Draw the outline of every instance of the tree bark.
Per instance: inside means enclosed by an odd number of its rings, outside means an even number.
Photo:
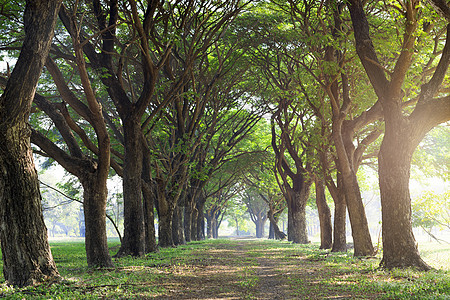
[[[141,137],[142,133],[139,118],[136,119],[128,117],[123,117],[124,123],[124,146],[125,150],[124,157],[123,182],[124,219],[124,232],[121,247],[116,255],[117,257],[129,255],[136,257],[144,256],[145,250],[144,209],[143,211],[142,184],[143,156],[143,147]]]
[[[196,210],[198,215],[197,220],[197,230],[196,232],[198,241],[206,239],[205,238],[205,217],[204,208],[206,201],[206,199],[202,192],[201,195],[196,201]]]
[[[155,234],[154,215],[154,204],[153,199],[154,195],[151,191],[151,186],[147,183],[143,185],[144,213],[145,237],[145,253],[157,252],[157,246]]]
[[[298,191],[291,190],[289,194],[290,194],[288,201],[288,240],[294,243],[305,244],[309,243],[307,232],[306,213],[306,204],[309,196],[310,190],[311,182],[305,181],[302,188]]]
[[[88,173],[80,179],[83,187],[83,203],[85,224],[86,228],[85,235],[85,244],[88,267],[114,267],[110,256],[107,242],[106,225],[106,211],[107,193],[106,182],[99,181],[96,175],[92,175]]]
[[[354,161],[353,156],[353,131],[349,130],[345,132],[344,121],[351,107],[351,101],[347,76],[344,72],[340,73],[341,83],[338,83],[338,77],[334,75],[327,75],[327,80],[330,86],[325,89],[330,100],[332,111],[332,136],[335,147],[337,159],[336,167],[341,176],[346,203],[348,209],[354,243],[354,256],[369,256],[373,254],[374,250],[371,239],[361,195],[356,175],[357,169],[357,165]],[[334,38],[339,39],[342,22],[339,10],[337,8],[337,1],[330,2],[332,11],[334,18],[334,24],[331,31]],[[341,51],[332,46],[328,46],[325,51],[325,61],[332,61],[341,64]]]
[[[59,8],[61,1],[35,1],[29,0],[24,13],[25,38],[20,55],[3,94],[0,98],[0,167],[1,171],[0,180],[0,236],[3,259],[3,272],[5,280],[12,285],[21,287],[34,284],[45,279],[60,278],[48,244],[47,230],[43,219],[38,178],[34,165],[30,143],[30,130],[27,122],[37,83],[50,47]]]
[[[275,239],[274,227],[272,222],[269,219],[269,232],[268,239]]]
[[[316,203],[318,210],[319,219],[320,225],[320,232],[321,242],[320,249],[332,249],[332,234],[331,213],[329,207],[326,201],[325,192],[325,188],[324,183],[322,179],[316,179],[315,185],[316,191]]]
[[[172,222],[174,209],[173,205],[169,205],[168,201],[158,196],[158,207],[159,205],[158,212],[158,245],[161,247],[173,247],[174,245],[172,233]]]
[[[174,246],[186,244],[185,236],[184,234],[183,217],[183,213],[184,207],[179,205],[177,205],[174,210],[173,214],[172,225],[172,234]]]
[[[388,129],[383,140],[379,155],[379,180],[381,197],[382,213],[383,259],[381,265],[387,268],[404,268],[413,266],[423,270],[431,269],[420,257],[412,230],[411,215],[411,203],[409,191],[410,168],[412,153],[405,144],[409,143],[404,140],[405,132],[396,127],[395,134]]]
[[[206,217],[207,221],[207,238],[210,239],[213,237],[212,231],[213,233],[212,226],[212,218],[211,218],[208,216]]]
[[[263,238],[264,236],[264,229],[266,218],[261,218],[261,217],[255,222],[256,232],[256,237],[259,238]]]
[[[339,193],[338,197],[334,198],[335,209],[334,213],[333,244],[331,252],[347,252],[346,237],[346,218],[347,208],[345,200],[343,193]]]
[[[151,179],[151,163],[150,158],[147,150],[144,154],[144,159],[142,175],[143,184],[142,185],[143,200],[144,214],[145,236],[145,252],[147,253],[156,252],[157,250],[156,236],[154,220],[154,198],[156,194],[154,189],[156,188]]]
[[[190,240],[193,241],[197,241],[201,240],[199,238],[199,214],[196,206],[195,204],[192,212],[191,223],[191,236]]]
[[[193,224],[194,220],[195,222],[197,221],[193,219],[193,214],[195,203],[191,193],[187,193],[186,205],[184,211],[183,225],[184,229],[184,234],[186,242],[190,242],[191,240],[195,240],[195,237],[193,238],[194,233],[193,228]]]
[[[279,229],[277,222],[278,222],[278,218],[274,216],[273,211],[271,210],[269,210],[268,214],[268,218],[270,222],[270,230],[274,231],[273,232],[273,236],[271,238],[271,234],[269,232],[269,239],[273,239],[282,240],[286,238],[286,234]]]
[[[215,215],[212,223],[213,237],[213,238],[217,239],[219,237],[218,232],[218,228],[219,230],[220,225],[218,221],[218,215]],[[239,233],[239,228],[237,229],[238,231]]]

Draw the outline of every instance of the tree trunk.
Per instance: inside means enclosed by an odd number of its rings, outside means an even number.
[[[404,139],[410,136],[402,127],[390,128],[386,120],[386,132],[381,147],[379,155],[379,179],[382,209],[382,224],[383,258],[381,264],[384,267],[389,269],[394,268],[416,267],[422,270],[429,270],[430,268],[420,257],[415,239],[412,231],[411,212],[411,202],[409,190],[410,170],[411,158],[415,147],[411,147],[410,139]]]
[[[373,254],[374,250],[372,243],[359,187],[356,175],[357,169],[357,165],[353,160],[354,145],[353,144],[353,129],[345,130],[344,125],[344,121],[349,112],[351,101],[348,88],[348,79],[346,73],[340,73],[341,81],[339,85],[337,78],[327,75],[330,82],[330,88],[326,90],[330,99],[332,111],[332,136],[335,147],[337,159],[336,169],[342,176],[342,181],[344,189],[346,204],[348,209],[352,230],[352,234],[354,242],[354,256],[369,256]],[[341,65],[340,58],[341,54],[339,50],[334,47],[330,46],[325,49],[325,61],[333,61]],[[331,5],[333,12],[335,25],[332,30],[332,35],[337,38],[340,34],[338,31],[342,24],[340,13],[335,5]]]
[[[212,222],[212,218],[211,218],[207,216],[206,218],[207,220],[207,238],[209,239],[213,238]]]
[[[183,222],[184,228],[184,234],[186,242],[190,242],[191,241],[194,234],[193,227],[193,221],[194,223],[193,214],[193,208],[195,204],[194,199],[191,198],[192,194],[188,193],[186,201],[186,205],[184,211],[184,218]]]
[[[106,210],[107,194],[106,183],[98,182],[97,176],[93,175],[86,175],[84,178],[80,179],[84,189],[83,196],[84,200],[83,203],[85,224],[86,228],[85,237],[85,244],[88,267],[113,267],[112,261],[108,249],[106,229]]]
[[[157,248],[155,228],[154,221],[154,204],[153,197],[155,196],[152,190],[151,182],[146,181],[143,185],[144,212],[145,236],[145,253],[157,252]],[[144,174],[144,180],[149,179],[148,177],[146,178]],[[145,172],[148,173],[150,172]]]
[[[291,190],[290,193],[288,203],[288,240],[294,243],[304,244],[309,243],[307,232],[306,213],[306,204],[309,196],[311,183],[309,182],[304,182],[302,188],[298,191]]]
[[[219,225],[217,217],[214,217],[213,221],[214,219],[212,226],[213,224],[213,238],[217,239],[219,237],[218,235],[218,231],[220,224]]]
[[[324,183],[322,179],[316,179],[315,185],[316,189],[316,203],[318,210],[320,226],[320,230],[321,244],[320,249],[332,249],[332,232],[331,217],[331,213],[328,205],[326,201],[325,192],[325,188]]]
[[[374,250],[371,239],[363,203],[352,160],[352,155],[348,151],[349,149],[345,147],[342,130],[342,124],[343,120],[341,115],[335,116],[333,118],[333,138],[336,148],[336,153],[338,157],[338,161],[337,165],[338,171],[342,176],[343,189],[348,210],[352,229],[352,233],[354,244],[354,256],[369,256],[373,254]],[[335,119],[340,118],[339,121]]]
[[[143,154],[143,158],[142,181],[143,179],[142,187],[144,215],[145,237],[145,252],[149,253],[158,251],[156,237],[154,215],[155,204],[156,190],[156,186],[151,179],[151,162],[148,149],[145,140],[142,140],[144,147]]]
[[[178,205],[174,209],[173,213],[172,224],[172,233],[173,241],[174,245],[181,245],[186,244],[186,242],[183,227],[183,207]]]
[[[411,2],[406,6],[404,34],[401,52],[396,62],[394,71],[390,76],[391,80],[387,79],[384,71],[376,66],[380,64],[370,36],[369,24],[360,0],[347,1],[353,25],[357,53],[382,106],[385,123],[385,132],[378,157],[379,165],[379,180],[382,210],[383,256],[381,265],[387,268],[404,267],[415,267],[427,271],[430,267],[420,258],[412,231],[411,218],[411,203],[409,191],[410,168],[412,153],[428,131],[438,124],[449,120],[450,112],[450,97],[434,98],[438,93],[447,74],[450,61],[450,24],[447,25],[447,31],[446,42],[439,61],[430,80],[422,85],[418,99],[413,111],[409,116],[405,116],[402,105],[405,97],[403,89],[405,79],[412,65],[416,39],[416,30],[420,21],[415,18],[420,14],[418,2]]]
[[[275,239],[274,228],[273,223],[271,222],[269,222],[269,232],[268,239]]]
[[[198,219],[199,215],[196,207],[195,205],[192,212],[191,225],[191,236],[190,240],[192,241],[196,241],[200,240],[199,237],[199,223]]]
[[[264,234],[264,221],[261,219],[259,217],[255,223],[256,231],[256,238],[262,238]]]
[[[5,280],[12,285],[21,287],[35,284],[43,279],[59,276],[48,243],[47,230],[43,219],[38,178],[34,165],[28,134],[29,130],[27,124],[23,123],[19,125],[0,130],[0,137],[2,141],[0,145],[0,164],[1,168],[0,185],[0,197],[1,201],[0,210],[1,221],[0,232],[1,248],[3,256],[3,272]]]
[[[286,234],[280,230],[277,224],[278,220],[279,219],[275,217],[272,210],[270,210],[269,209],[268,216],[270,222],[271,230],[273,230],[273,235],[272,239],[282,240],[286,238]],[[271,238],[269,232],[269,239]]]
[[[196,210],[198,215],[197,218],[197,230],[196,232],[198,241],[206,239],[205,238],[205,220],[204,207],[206,200],[203,194],[201,194],[201,196],[197,199],[196,204]]]
[[[34,165],[30,143],[30,129],[27,123],[34,94],[44,63],[49,51],[61,0],[37,1],[29,0],[26,5],[24,16],[25,37],[19,57],[2,96],[0,98],[0,234],[1,248],[3,256],[3,272],[5,280],[12,285],[21,287],[34,284],[45,279],[60,278],[48,244],[47,230],[43,219],[38,178]]]
[[[141,142],[141,127],[139,122],[131,117],[124,120],[124,146],[125,150],[124,157],[123,180],[124,233],[121,246],[116,256],[125,256],[130,255],[136,257],[144,256],[145,251],[145,242],[144,215],[142,197],[142,186],[141,181],[143,165],[143,148]]]
[[[347,252],[346,237],[346,217],[347,209],[345,200],[345,196],[341,193],[334,201],[335,206],[334,217],[333,243],[331,252]]]
[[[145,188],[145,186],[143,190],[144,206],[144,213],[145,235],[145,253],[157,252],[157,246],[155,234],[154,216],[154,212],[153,193],[150,191],[148,191],[149,187]]]
[[[159,205],[159,213],[158,217],[159,221],[158,232],[158,243],[160,247],[173,247],[174,245],[172,233],[172,220],[173,216],[174,208],[166,203],[164,205],[165,200],[164,200],[159,197],[158,201]]]

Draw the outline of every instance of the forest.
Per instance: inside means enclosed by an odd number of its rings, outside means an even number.
[[[345,0],[262,0],[258,1],[178,0],[0,0],[0,237],[3,265],[1,296],[14,295],[14,288],[37,288],[44,283],[64,287],[71,276],[58,244],[48,241],[55,237],[81,237],[82,247],[77,248],[84,261],[67,253],[87,274],[135,269],[131,261],[158,266],[145,259],[166,259],[181,249],[191,254],[182,264],[195,266],[217,262],[212,258],[194,258],[202,251],[236,251],[235,255],[253,255],[262,266],[242,288],[255,288],[266,269],[283,263],[275,260],[277,251],[303,251],[306,260],[292,264],[317,263],[344,256],[348,264],[371,261],[369,271],[413,272],[423,275],[437,270],[422,257],[416,237],[418,230],[438,245],[450,244],[449,164],[450,160],[450,4],[445,0]],[[237,298],[253,299],[307,298],[308,293],[277,296],[268,288],[279,289],[280,281],[267,283],[265,297],[244,293]],[[450,294],[449,267],[430,281],[443,299]],[[258,240],[222,240],[225,231],[236,237],[251,232]],[[380,291],[371,286],[369,298],[378,298]],[[185,295],[171,296],[166,299],[190,299]],[[115,298],[120,296],[105,294],[97,297]],[[228,263],[227,254],[217,254]],[[300,281],[290,280],[291,287]],[[102,287],[119,287],[104,283]],[[85,286],[82,295],[90,292]]]

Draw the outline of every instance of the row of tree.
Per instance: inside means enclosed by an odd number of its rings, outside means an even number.
[[[123,179],[124,232],[118,256],[140,256],[158,249],[204,238],[206,217],[208,236],[217,236],[217,229],[228,200],[239,192],[244,200],[259,198],[269,209],[248,202],[248,209],[255,220],[269,218],[275,238],[283,238],[276,221],[286,204],[288,212],[288,239],[296,243],[308,243],[305,210],[311,187],[315,182],[317,204],[321,223],[322,247],[338,251],[346,251],[345,220],[348,209],[356,256],[371,256],[374,252],[356,173],[363,160],[378,157],[383,223],[383,266],[388,268],[414,266],[424,269],[430,268],[420,258],[411,228],[411,206],[408,186],[412,154],[427,132],[450,118],[447,69],[450,61],[449,6],[443,0],[431,0],[432,6],[415,0],[388,3],[352,1],[244,1],[149,0],[141,3],[134,0],[50,1],[31,0],[26,2],[1,3],[3,48],[10,56],[19,55],[13,71],[0,81],[4,91],[0,100],[1,164],[0,227],[5,279],[17,286],[30,284],[44,276],[58,276],[48,245],[45,226],[43,222],[37,177],[32,160],[30,142],[36,146],[34,152],[57,162],[82,184],[88,266],[111,267],[112,261],[108,251],[106,229],[107,178],[115,173]],[[335,204],[334,232],[331,225],[331,214],[325,199],[325,188],[329,190]],[[158,245],[155,236],[154,207],[158,216]],[[257,137],[260,130],[271,133],[268,139]]]

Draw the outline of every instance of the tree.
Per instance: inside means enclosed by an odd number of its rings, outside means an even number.
[[[241,231],[245,231],[247,230],[247,226],[248,214],[246,214],[247,210],[245,204],[241,202],[239,198],[233,198],[233,201],[229,201],[227,204],[226,211],[226,216],[230,227],[234,227],[236,230],[236,235],[240,237]]]
[[[296,129],[300,131],[305,130],[305,124],[302,119],[304,116],[292,102],[292,99],[280,98],[279,107],[272,117],[273,122],[272,127],[272,145],[276,158],[276,164],[277,174],[282,178],[278,182],[287,202],[288,212],[288,240],[298,243],[308,243],[306,220],[306,203],[309,196],[312,181],[309,175],[311,166],[308,160],[308,151],[301,140],[297,143],[293,143],[298,137],[296,137]],[[277,137],[275,126],[275,121],[281,131],[279,137]],[[295,123],[300,122],[295,120],[298,117],[302,125],[297,128]],[[293,162],[289,163],[287,153]]]
[[[320,226],[320,232],[321,242],[320,249],[331,249],[333,240],[332,233],[331,212],[326,201],[324,180],[315,176],[315,192],[316,204],[318,211]]]
[[[74,60],[76,64],[82,91],[87,103],[80,100],[74,92],[70,90],[59,67],[51,58],[47,58],[46,67],[65,103],[59,104],[51,103],[41,95],[36,95],[35,104],[51,118],[67,145],[68,153],[57,146],[46,136],[37,130],[32,131],[32,142],[41,148],[46,154],[54,159],[69,172],[78,177],[83,187],[83,204],[86,229],[85,242],[88,266],[93,267],[112,267],[112,263],[107,244],[106,225],[107,181],[111,163],[111,154],[109,134],[103,116],[102,107],[95,92],[88,72],[88,68],[83,53],[80,32],[76,20],[72,19],[66,24],[70,30],[74,53]],[[66,103],[91,126],[94,132],[95,144],[82,128],[72,118],[67,107]],[[78,135],[88,150],[96,155],[96,161],[84,154],[74,136],[73,131]]]
[[[54,279],[59,277],[49,246],[47,238],[47,230],[43,219],[38,179],[33,160],[30,142],[30,131],[28,121],[31,106],[36,88],[42,69],[50,48],[59,8],[61,1],[57,0],[43,1],[31,1],[27,2],[24,14],[24,25],[25,37],[19,57],[0,100],[0,166],[1,170],[0,181],[0,238],[4,264],[3,275],[10,285],[21,286],[32,285],[44,279]]]
[[[378,98],[377,105],[382,105],[385,124],[385,132],[378,157],[379,169],[379,182],[381,195],[382,213],[383,257],[381,265],[388,269],[397,267],[401,268],[414,267],[424,270],[431,269],[420,257],[412,231],[411,214],[411,202],[409,190],[410,170],[412,156],[414,151],[427,132],[437,125],[450,119],[450,96],[443,96],[439,89],[446,77],[450,58],[450,15],[448,7],[443,1],[430,1],[442,5],[447,10],[443,13],[446,20],[443,27],[447,27],[445,45],[441,50],[440,61],[436,64],[432,63],[437,56],[432,56],[427,67],[435,65],[435,70],[430,72],[433,75],[421,77],[421,86],[414,105],[410,113],[405,113],[403,109],[403,99],[411,97],[404,88],[405,81],[409,71],[415,63],[414,58],[416,52],[427,50],[416,46],[419,18],[425,8],[421,7],[420,2],[412,0],[402,3],[397,9],[399,17],[404,20],[403,36],[393,70],[389,71],[380,60],[374,46],[369,30],[369,23],[362,2],[357,0],[348,1],[355,36],[356,50]],[[442,42],[433,44],[442,47]],[[390,81],[386,76],[390,75]]]
[[[231,213],[235,212],[235,206],[233,203],[229,203],[241,190],[243,186],[238,184],[240,178],[242,165],[241,161],[236,159],[223,164],[221,172],[215,172],[211,178],[207,182],[204,187],[204,197],[205,201],[204,206],[204,214],[207,221],[207,238],[218,238],[218,228],[225,215],[225,213],[231,209]]]
[[[333,151],[328,150],[325,142],[312,143],[317,149],[321,161],[325,182],[332,195],[335,202],[335,225],[333,251],[345,251],[345,212],[347,207],[352,227],[352,233],[355,247],[354,256],[372,255],[373,247],[356,174],[362,159],[365,148],[378,137],[381,131],[375,129],[371,134],[361,134],[368,129],[364,128],[380,116],[379,111],[361,113],[360,116],[352,117],[359,112],[358,105],[364,107],[364,99],[358,99],[357,103],[352,102],[352,96],[360,95],[353,92],[349,83],[358,78],[357,67],[352,66],[351,55],[346,48],[346,41],[347,37],[341,15],[343,6],[334,1],[328,1],[326,5],[313,1],[296,1],[292,0],[287,3],[276,1],[278,6],[292,16],[294,26],[298,28],[298,38],[301,50],[286,52],[291,61],[292,69],[292,78],[300,88],[312,110],[322,124],[322,136],[327,139],[332,138]],[[334,161],[337,172],[337,185],[329,174],[327,156],[331,151],[335,157]],[[328,126],[331,130],[330,136],[324,135],[329,132]],[[321,91],[317,91],[316,86],[320,87]]]
[[[177,224],[173,224],[172,216],[178,205],[184,206],[183,192],[186,188],[189,181],[191,168],[190,163],[197,148],[201,143],[203,136],[201,128],[206,106],[210,100],[208,95],[215,83],[216,78],[212,78],[209,85],[197,84],[202,75],[198,70],[205,72],[209,75],[210,65],[211,53],[217,49],[216,45],[227,29],[230,23],[242,8],[241,1],[218,2],[214,1],[191,1],[187,3],[180,1],[173,3],[167,3],[168,7],[167,16],[171,23],[171,29],[177,36],[172,52],[162,70],[163,77],[156,96],[171,104],[168,108],[161,111],[161,117],[158,121],[151,124],[152,131],[147,134],[148,143],[154,155],[153,163],[157,209],[159,220],[159,246],[166,247],[185,242],[181,232],[177,235],[180,239],[174,240],[172,234],[174,225],[176,232],[183,224],[180,217]],[[218,69],[218,77],[222,71]]]
[[[89,12],[87,24],[92,26],[79,25],[79,38],[83,45],[83,51],[90,61],[90,65],[97,74],[101,82],[104,86],[121,120],[120,130],[108,117],[106,121],[115,137],[123,146],[123,155],[119,155],[123,161],[123,170],[120,174],[123,178],[124,202],[124,236],[118,256],[126,255],[141,256],[147,251],[156,251],[155,237],[147,234],[147,250],[145,234],[143,202],[142,194],[144,189],[142,175],[145,147],[141,127],[141,120],[152,98],[156,83],[158,70],[163,64],[171,47],[156,48],[153,53],[158,53],[162,57],[154,60],[150,53],[149,33],[155,24],[154,16],[160,7],[160,1],[150,1],[146,7],[142,9],[146,12],[142,23],[138,14],[139,10],[135,1],[121,2],[128,10],[119,11],[119,1],[110,1],[105,8],[100,1],[92,1],[92,8]],[[138,36],[140,50],[137,52],[142,62],[139,67],[128,64],[128,56],[135,49],[128,40],[130,36]],[[76,21],[76,14],[63,9],[59,15],[70,35],[75,35],[74,28],[70,24]],[[119,14],[123,15],[131,25],[128,29],[131,31],[128,35],[124,33],[124,28],[119,26]],[[99,34],[101,43],[97,45],[89,39],[88,32],[95,27],[95,34]],[[130,67],[137,71],[131,78],[129,73]],[[95,49],[96,45],[102,50],[99,54]],[[102,100],[106,107],[111,106],[107,101]],[[138,89],[142,89],[138,97],[136,94]],[[122,49],[122,54],[117,53],[118,49]],[[126,39],[122,45],[120,38]],[[104,107],[104,117],[108,116]]]
[[[243,194],[242,200],[247,208],[247,212],[249,213],[251,221],[255,224],[256,234],[256,238],[264,238],[264,227],[268,217],[267,212],[268,208],[267,204],[262,197],[259,197],[259,195],[250,189],[247,189]]]

